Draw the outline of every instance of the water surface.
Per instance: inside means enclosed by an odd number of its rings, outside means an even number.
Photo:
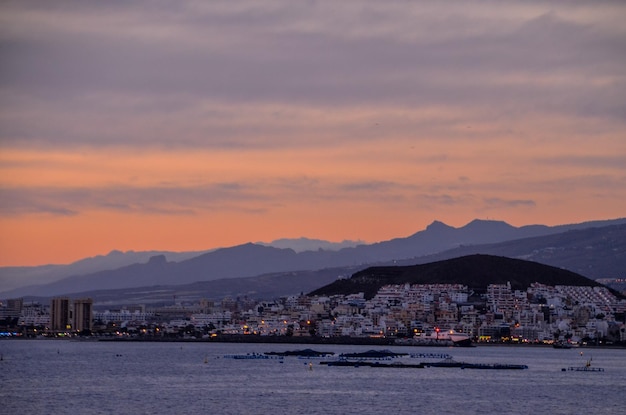
[[[414,353],[450,353],[455,360],[476,363],[528,364],[528,370],[464,370],[456,368],[394,369],[360,367],[330,367],[318,364],[319,360],[307,360],[290,357],[281,360],[236,360],[223,358],[224,354],[291,350],[305,348],[342,353],[385,348],[373,346],[201,343],[85,342],[63,340],[2,340],[0,344],[0,412],[10,414],[151,414],[174,413],[197,414],[349,414],[414,413],[427,414],[458,413],[470,414],[489,413],[624,413],[626,400],[626,349],[579,349],[559,350],[541,347],[482,346],[470,348],[388,347],[395,351]],[[602,373],[562,372],[563,367],[583,365],[590,357],[594,366],[606,368]],[[401,358],[408,363],[417,363],[420,359]]]

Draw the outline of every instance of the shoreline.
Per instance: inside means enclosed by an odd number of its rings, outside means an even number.
[[[502,346],[509,347],[523,347],[552,348],[552,344],[534,343],[518,343],[474,342],[467,346],[444,344],[415,344],[396,342],[397,338],[340,337],[319,337],[297,336],[293,337],[281,336],[230,335],[221,335],[213,338],[182,338],[136,337],[54,337],[5,337],[0,339],[10,341],[28,340],[90,342],[155,342],[188,343],[237,343],[260,344],[275,344],[350,345],[394,346],[405,347],[465,348]],[[626,344],[596,345],[589,344],[573,347],[568,350],[585,349],[626,349]]]
[[[491,347],[497,346],[516,347],[528,347],[553,348],[552,344],[534,343],[521,343],[473,342],[468,346],[444,344],[404,344],[396,342],[397,338],[378,338],[356,337],[302,337],[238,335],[222,335],[212,338],[200,339],[136,338],[125,338],[121,337],[113,338],[100,338],[95,340],[100,341],[135,341],[176,342],[229,343],[270,344],[295,344],[334,345],[361,345],[384,346],[415,347],[456,348]],[[571,348],[574,349],[626,349],[626,344],[613,344],[609,345],[583,345]]]

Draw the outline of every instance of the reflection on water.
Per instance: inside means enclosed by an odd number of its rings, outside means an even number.
[[[225,354],[293,350],[295,345],[244,344],[75,342],[64,340],[7,340],[0,342],[0,372],[2,413],[150,414],[154,413],[279,414],[371,414],[413,412],[425,414],[502,412],[567,414],[584,412],[621,413],[626,405],[626,350],[592,349],[555,350],[551,348],[491,346],[461,348],[391,347],[394,351],[428,353],[450,353],[455,360],[476,363],[528,364],[529,370],[462,370],[457,368],[383,369],[364,367],[331,367],[317,364],[319,360],[307,360],[290,357],[280,360],[235,360],[222,358]],[[606,368],[602,373],[562,372],[560,368],[583,365],[591,357],[593,365]],[[340,353],[369,350],[371,346],[319,345],[308,347]],[[414,364],[420,360],[403,358]]]

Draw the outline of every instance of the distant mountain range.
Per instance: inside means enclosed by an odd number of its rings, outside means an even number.
[[[281,284],[287,286],[284,278],[296,279],[305,274],[314,281],[300,289],[293,287],[296,292],[312,290],[329,282],[324,278],[335,278],[340,274],[355,272],[370,265],[391,262],[416,264],[476,253],[481,253],[528,259],[571,270],[592,278],[622,276],[626,267],[626,218],[552,227],[536,225],[517,228],[503,222],[475,220],[460,228],[454,228],[435,221],[424,230],[407,237],[366,245],[343,248],[335,251],[321,249],[299,252],[289,248],[276,248],[252,243],[197,253],[156,253],[146,262],[129,264],[113,269],[101,269],[94,272],[80,272],[64,278],[58,278],[63,266],[66,272],[74,272],[80,264],[96,265],[93,258],[69,265],[19,268],[38,275],[38,281],[44,281],[46,275],[57,281],[7,290],[6,282],[19,275],[15,268],[0,268],[1,298],[24,296],[49,296],[90,292],[160,286],[170,291],[185,290],[188,284],[220,284],[222,292],[245,293],[259,292],[260,287],[252,283],[253,277],[266,278],[266,273],[283,280]],[[235,286],[240,282],[228,280],[248,278],[243,291],[225,288],[229,283]],[[104,258],[122,256],[127,254],[113,253],[101,258],[104,266],[111,266]],[[284,292],[278,287],[266,287],[265,292]],[[213,290],[212,298],[221,293]]]
[[[341,242],[331,242],[323,240],[307,238],[303,237],[295,239],[284,238],[276,240],[269,243],[261,242],[256,242],[257,245],[267,246],[284,249],[291,249],[298,253],[308,251],[324,250],[333,251],[365,244],[363,241],[357,241],[345,240]]]
[[[463,246],[436,254],[422,257],[417,260],[401,261],[406,264],[424,263],[474,254],[487,254],[528,260],[569,270],[593,279],[626,277],[626,225],[612,225],[608,226],[570,230],[557,234],[519,239],[492,244]]]
[[[139,252],[131,251],[121,252],[123,251],[114,250],[106,255],[100,255],[79,260],[67,265],[60,265],[52,264],[40,266],[34,266],[0,267],[0,290],[4,291],[27,286],[46,284],[74,275],[85,275],[101,271],[114,269],[139,263],[146,263],[152,256],[164,255],[168,261],[183,261],[211,251],[190,252],[146,251]]]
[[[85,275],[102,271],[113,270],[135,264],[145,264],[154,256],[163,255],[168,262],[180,262],[216,250],[182,252],[160,251],[129,251],[123,252],[115,249],[106,255],[100,255],[83,259],[66,265],[51,264],[39,266],[28,266],[0,267],[0,293],[24,287],[47,284],[72,276]],[[334,251],[363,244],[363,241],[352,241],[332,242],[316,239],[303,238],[291,239],[283,238],[268,243],[264,242],[257,242],[256,245],[286,249],[291,249],[298,252],[323,250]]]

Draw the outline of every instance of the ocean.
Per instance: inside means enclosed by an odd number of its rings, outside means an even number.
[[[626,413],[626,349],[558,349],[530,346],[480,346],[472,348],[324,345],[153,342],[112,342],[53,340],[0,340],[0,413],[5,414],[366,414],[416,413],[421,414],[477,414],[494,413],[521,414]],[[527,364],[527,370],[476,370],[453,368],[401,368],[339,367],[320,365],[320,360],[286,357],[282,360],[240,360],[225,358],[226,354],[240,354],[305,349],[343,353],[388,349],[397,352],[451,354],[454,360],[475,363]],[[604,372],[563,372],[562,368],[584,365],[591,358],[592,367],[605,368]],[[402,357],[401,362],[416,363],[429,359]]]

